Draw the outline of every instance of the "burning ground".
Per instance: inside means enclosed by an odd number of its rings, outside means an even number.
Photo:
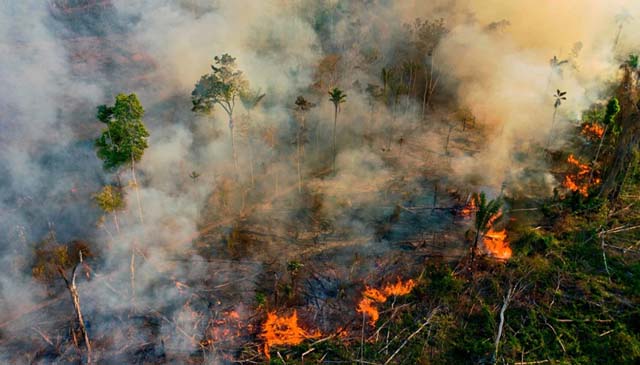
[[[0,276],[0,361],[8,363],[372,363],[632,363],[640,357],[637,323],[637,206],[638,76],[636,3],[524,1],[519,4],[446,0],[430,2],[267,1],[263,2],[36,0],[0,5],[0,46],[8,56],[0,62],[0,78],[6,86],[0,97],[0,236],[5,271]],[[97,155],[95,140],[114,119],[98,121],[120,92],[142,103],[148,137],[138,159],[132,154],[118,169],[105,169]],[[230,104],[217,103],[211,111],[193,86],[228,65],[242,90]]]

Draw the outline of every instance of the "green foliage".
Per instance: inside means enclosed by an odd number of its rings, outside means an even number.
[[[113,106],[102,105],[98,107],[97,116],[98,120],[106,124],[106,128],[95,142],[98,157],[103,160],[104,168],[110,170],[139,161],[142,158],[144,151],[148,146],[148,141],[149,133],[142,119],[144,115],[144,110],[140,102],[135,94],[126,95],[124,94],[117,95]]]
[[[513,242],[514,251],[523,256],[546,253],[549,248],[553,245],[555,240],[553,236],[544,234],[537,230],[530,229],[523,234],[519,239]]]
[[[620,110],[619,100],[615,97],[614,97],[610,99],[610,100],[607,104],[605,114],[603,119],[603,123],[606,124],[610,124],[614,122],[614,119]]]
[[[503,204],[503,200],[501,197],[488,201],[484,192],[479,193],[481,194],[476,194],[474,197],[477,209],[475,217],[475,227],[476,231],[482,234],[486,233],[491,227],[490,222],[493,218],[497,216],[501,209]]]
[[[106,213],[111,213],[125,208],[125,202],[119,189],[111,185],[105,185],[99,192],[94,195],[94,199],[100,208]]]
[[[256,104],[261,100],[264,95],[256,94],[247,91],[248,83],[243,74],[236,66],[235,59],[228,54],[224,54],[221,56],[214,56],[214,65],[211,65],[212,72],[202,76],[192,92],[192,97],[193,111],[206,114],[211,113],[216,104],[221,106],[230,117],[233,114],[236,98],[244,94],[249,105]]]
[[[297,274],[301,268],[302,269],[304,266],[305,265],[298,261],[291,261],[287,263],[287,270],[292,276]]]
[[[634,69],[637,69],[639,65],[639,56],[636,54],[630,54],[627,61],[628,66]]]
[[[339,109],[339,105],[345,102],[346,102],[346,98],[347,96],[343,91],[336,87],[329,91],[330,99],[329,99],[334,105],[336,109]]]

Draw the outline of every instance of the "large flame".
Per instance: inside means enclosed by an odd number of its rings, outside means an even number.
[[[264,354],[269,360],[270,356],[270,347],[278,345],[298,345],[306,339],[313,338],[320,336],[320,332],[309,333],[298,325],[298,319],[297,312],[294,310],[290,316],[279,316],[274,312],[270,312],[267,314],[267,318],[263,325],[261,336],[264,341]]]
[[[512,255],[512,251],[507,240],[507,236],[506,229],[496,230],[493,227],[494,222],[502,216],[502,212],[500,211],[492,216],[487,223],[488,230],[483,237],[483,243],[488,252],[493,256],[499,259],[509,259]]]
[[[506,229],[501,230],[497,231],[491,228],[483,237],[483,243],[487,250],[495,257],[501,259],[509,259],[512,255],[512,251],[507,240],[507,236]]]
[[[579,160],[575,158],[573,154],[570,154],[567,160],[569,164],[577,168],[577,172],[574,174],[570,174],[566,175],[562,185],[566,188],[574,192],[578,192],[584,196],[588,196],[588,191],[592,184],[599,184],[601,180],[597,177],[593,178],[590,185],[589,178],[591,170],[589,166],[580,162]]]
[[[379,312],[376,303],[384,303],[389,296],[401,296],[409,294],[412,291],[416,284],[414,280],[410,279],[403,283],[399,278],[395,284],[389,284],[381,290],[369,287],[367,287],[363,293],[363,297],[357,306],[356,310],[364,315],[369,317],[369,324],[374,327],[379,317]]]
[[[582,130],[582,134],[590,138],[595,139],[601,139],[604,133],[604,128],[597,124],[588,124],[588,123],[583,126]]]

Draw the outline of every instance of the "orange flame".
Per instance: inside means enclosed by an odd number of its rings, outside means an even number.
[[[465,217],[470,217],[477,209],[476,203],[474,198],[473,198],[469,200],[469,201],[462,209],[459,214]]]
[[[320,332],[309,333],[298,325],[298,321],[297,312],[294,310],[291,316],[279,316],[274,312],[270,312],[267,314],[267,318],[263,325],[261,336],[265,342],[263,350],[266,357],[270,360],[270,347],[278,345],[297,345],[309,338],[315,338],[320,336]]]
[[[483,243],[487,250],[495,257],[501,259],[509,259],[512,255],[512,250],[509,246],[507,239],[506,241],[507,236],[506,229],[496,231],[493,229],[489,229],[489,231],[484,235],[483,239]]]
[[[604,133],[604,128],[597,124],[586,124],[583,126],[582,133],[584,135],[591,138],[598,139],[602,138],[602,137]]]
[[[396,296],[400,296],[409,294],[412,291],[416,284],[414,280],[410,279],[405,283],[402,283],[399,277],[396,284],[389,284],[384,288],[384,292],[389,296],[393,295]]]
[[[209,343],[227,342],[236,340],[242,336],[242,329],[247,326],[241,321],[240,315],[237,311],[234,310],[222,313],[221,318],[211,322]]]
[[[584,196],[588,196],[588,190],[591,186],[588,181],[591,170],[589,166],[580,162],[579,160],[575,158],[573,154],[570,154],[567,160],[569,164],[577,168],[577,173],[571,174],[566,175],[562,185],[566,188],[574,192],[578,192]],[[598,184],[602,181],[597,177],[592,180],[592,184]]]
[[[409,294],[412,291],[416,284],[414,280],[410,279],[404,283],[398,278],[397,283],[388,285],[383,288],[382,291],[374,288],[367,287],[363,293],[363,297],[356,307],[357,312],[369,317],[369,324],[374,327],[379,317],[379,313],[378,308],[374,305],[377,303],[384,303],[389,296],[400,296]]]
[[[498,231],[493,229],[494,222],[502,216],[502,212],[500,211],[490,218],[487,224],[488,231],[483,235],[483,243],[485,247],[491,255],[499,259],[509,259],[512,255],[512,251],[507,240],[507,234],[506,229],[500,230]]]

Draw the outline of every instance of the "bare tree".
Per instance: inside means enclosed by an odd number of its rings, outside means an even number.
[[[70,279],[66,276],[64,268],[62,266],[58,266],[58,271],[63,279],[72,299],[74,309],[80,330],[82,336],[86,347],[86,363],[89,364],[92,362],[92,350],[81,309],[80,299],[76,283],[77,268],[83,264],[83,259],[82,250],[78,251],[79,257],[79,262],[73,267]]]

